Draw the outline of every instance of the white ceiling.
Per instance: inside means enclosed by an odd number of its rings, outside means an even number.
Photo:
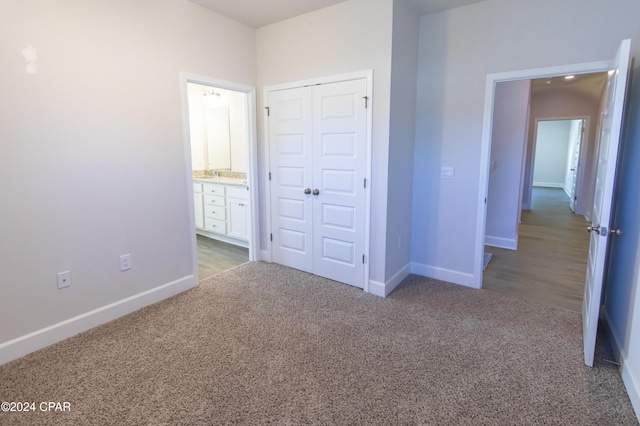
[[[257,28],[310,12],[342,2],[347,0],[218,0],[191,0],[191,1],[223,15],[252,27]],[[420,16],[470,4],[484,0],[407,0],[410,5],[415,8],[416,13]]]

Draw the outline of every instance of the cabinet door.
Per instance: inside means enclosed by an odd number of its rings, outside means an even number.
[[[194,193],[194,202],[195,224],[196,228],[200,229],[204,229],[204,212],[203,193]]]
[[[247,201],[240,199],[229,199],[227,200],[229,212],[227,224],[228,225],[227,234],[232,237],[243,240],[248,240],[248,230],[249,216],[248,214],[249,210]]]

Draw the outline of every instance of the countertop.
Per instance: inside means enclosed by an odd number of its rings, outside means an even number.
[[[207,183],[215,183],[229,185],[243,186],[247,187],[247,183],[246,179],[220,176],[221,177],[194,177],[193,180],[194,182]]]

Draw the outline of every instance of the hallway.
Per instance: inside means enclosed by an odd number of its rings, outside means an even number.
[[[583,216],[574,214],[569,210],[569,198],[562,189],[533,187],[532,209],[523,211],[519,230],[518,251],[486,246],[485,251],[494,255],[484,273],[483,288],[507,294],[520,299],[530,300],[548,305],[581,312],[586,269],[589,238],[586,228],[589,224]]]

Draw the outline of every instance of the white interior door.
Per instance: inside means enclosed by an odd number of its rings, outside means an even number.
[[[269,136],[271,167],[272,229],[272,258],[274,262],[308,272],[313,272],[313,239],[311,194],[312,180],[312,115],[311,90],[307,87],[269,92],[268,96],[269,114]]]
[[[598,322],[600,308],[608,239],[611,221],[611,213],[613,189],[617,164],[617,159],[629,67],[630,49],[630,40],[624,40],[619,48],[614,61],[613,73],[610,73],[607,86],[607,98],[603,117],[597,167],[593,209],[592,216],[591,235],[582,313],[583,323],[584,357],[586,365],[593,366]]]
[[[365,197],[366,145],[367,118],[364,98],[367,94],[367,79],[354,80],[275,91],[268,93],[271,178],[272,229],[272,257],[274,262],[362,288],[364,287]]]
[[[365,175],[366,111],[365,106],[366,80],[362,79],[317,86],[313,86],[313,111],[314,155],[313,174],[314,190],[313,194],[314,273],[318,275],[362,288],[364,284],[364,242],[365,204],[364,193]]]
[[[571,211],[575,213],[575,206],[577,189],[577,185],[579,162],[580,151],[582,143],[582,138],[584,133],[584,129],[585,119],[579,121],[579,126],[576,138],[572,143],[571,172],[570,199],[570,207]]]

